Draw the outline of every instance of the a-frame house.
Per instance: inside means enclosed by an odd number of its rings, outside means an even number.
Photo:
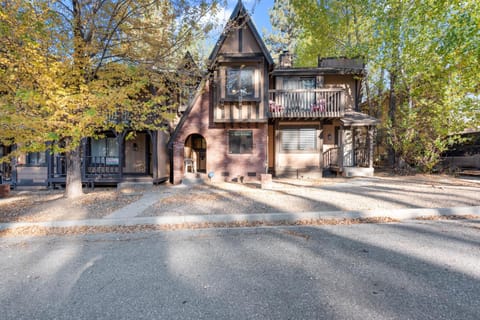
[[[267,171],[268,133],[268,111],[269,106],[268,89],[268,78],[273,66],[273,60],[261,38],[243,4],[239,0],[222,34],[209,58],[209,69],[192,104],[188,107],[171,138],[169,145],[172,159],[171,177],[172,183],[179,183],[187,171],[209,174],[211,178],[227,180],[256,178],[258,174]]]
[[[258,180],[261,174],[270,173],[278,177],[322,177],[325,172],[336,172],[346,176],[373,175],[373,151],[375,127],[378,120],[360,112],[361,87],[364,70],[363,62],[359,59],[333,58],[319,59],[317,68],[296,68],[292,63],[292,56],[287,53],[280,55],[280,62],[276,66],[243,4],[239,0],[209,59],[209,69],[192,104],[186,110],[169,142],[171,161],[171,182],[179,183],[192,172],[198,176],[223,181],[239,181]]]

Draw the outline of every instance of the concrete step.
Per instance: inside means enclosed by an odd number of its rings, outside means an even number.
[[[197,184],[201,184],[205,183],[208,179],[207,175],[203,173],[195,173],[187,172],[184,176],[182,180],[182,184],[187,185]]]
[[[125,177],[122,182],[121,182],[117,184],[117,190],[123,193],[135,193],[137,192],[151,189],[153,186],[153,178],[148,176],[140,176],[136,177],[132,176],[134,177]]]

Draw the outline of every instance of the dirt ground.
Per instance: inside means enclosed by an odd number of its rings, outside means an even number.
[[[289,179],[275,180],[269,189],[261,189],[259,183],[240,184],[236,183],[214,183],[186,186],[173,186],[166,184],[155,186],[148,192],[159,192],[159,200],[138,216],[162,216],[166,215],[256,213],[293,212],[390,209],[419,207],[424,208],[469,206],[480,206],[480,181],[470,181],[444,175],[391,176],[387,174],[379,174],[373,178],[327,178],[316,180],[305,180]],[[129,193],[122,193],[113,188],[97,188],[93,190],[87,190],[85,195],[75,201],[64,199],[62,190],[14,190],[9,197],[0,199],[0,222],[28,222],[101,218],[120,208],[140,199],[144,191]]]
[[[203,214],[266,213],[353,210],[373,210],[411,208],[432,208],[449,207],[480,206],[480,183],[443,175],[391,176],[387,174],[380,174],[373,178],[327,178],[316,180],[305,180],[289,179],[275,180],[270,189],[261,189],[259,184],[216,183],[192,186],[164,198],[143,212],[142,216],[149,216]]]
[[[0,198],[0,222],[35,222],[44,221],[67,220],[92,219],[101,218],[110,213],[140,198],[141,194],[125,194],[117,192],[116,188],[97,188],[94,190],[85,190],[86,193],[80,198],[73,200],[68,200],[63,197],[63,190],[34,189],[30,190],[21,189],[19,190],[12,190],[9,197],[5,198]]]

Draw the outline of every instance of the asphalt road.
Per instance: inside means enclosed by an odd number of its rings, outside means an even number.
[[[157,232],[126,234],[0,239],[0,319],[436,319],[480,319],[480,221],[438,221],[434,222],[407,222],[395,224],[312,227],[290,227]]]

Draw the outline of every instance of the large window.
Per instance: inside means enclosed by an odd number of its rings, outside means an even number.
[[[254,97],[254,68],[250,67],[232,67],[227,69],[226,89],[226,93],[228,98],[237,98]]]
[[[118,145],[116,139],[112,137],[106,137],[106,138],[95,140],[92,139],[91,144],[91,149],[92,163],[100,163],[108,165],[118,165],[119,161],[118,159],[119,153]]]
[[[251,130],[229,130],[229,153],[233,154],[237,154],[252,153],[253,147],[253,135]]]
[[[289,152],[300,152],[315,151],[317,148],[317,143],[316,128],[282,128],[281,131],[281,143],[282,151]]]

